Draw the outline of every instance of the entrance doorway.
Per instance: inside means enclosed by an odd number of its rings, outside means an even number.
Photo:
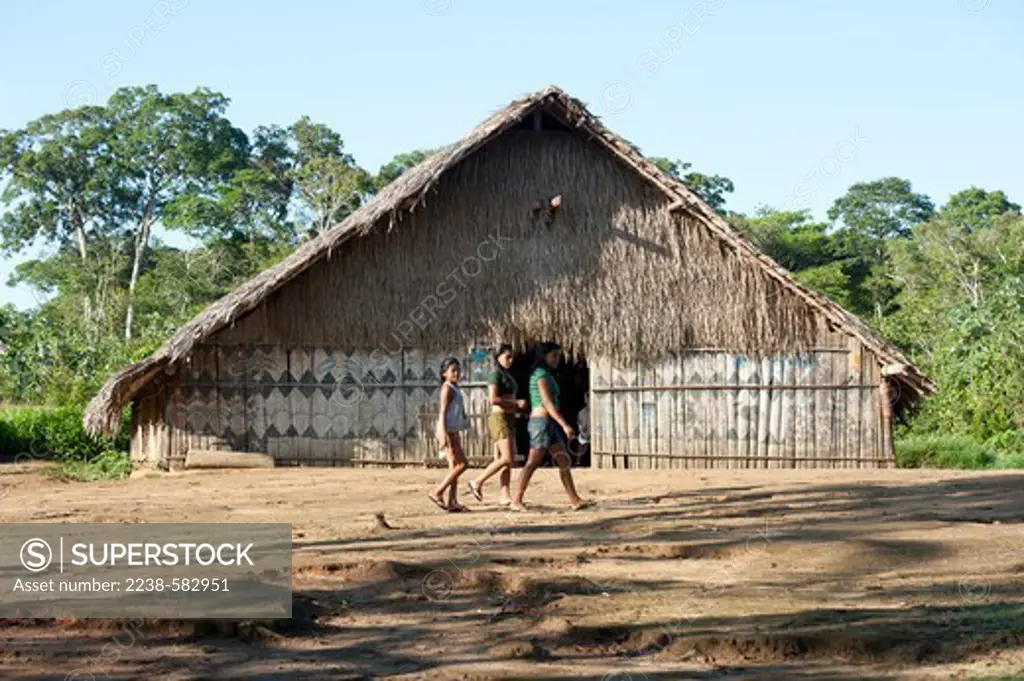
[[[562,414],[572,427],[578,431],[580,410],[585,406],[590,384],[589,370],[586,360],[582,355],[570,356],[563,350],[562,359],[558,367],[551,371],[559,387]],[[518,383],[517,398],[530,400],[529,387],[530,377],[539,360],[537,354],[540,343],[528,343],[523,352],[516,355],[510,372]],[[529,451],[529,437],[526,418],[517,419],[516,443],[518,452],[523,462]],[[586,446],[575,446],[573,453],[573,467],[589,467],[591,458],[589,441]],[[545,468],[554,464],[549,460],[544,463]]]

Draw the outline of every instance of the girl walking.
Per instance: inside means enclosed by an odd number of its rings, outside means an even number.
[[[512,346],[508,344],[502,344],[495,353],[496,367],[488,379],[488,394],[491,410],[488,420],[488,430],[490,439],[497,449],[497,457],[476,479],[468,481],[468,490],[479,501],[483,500],[482,487],[493,475],[500,474],[499,478],[501,493],[499,504],[505,507],[511,503],[510,489],[511,468],[516,455],[515,424],[517,411],[526,411],[528,407],[526,400],[517,400],[518,383],[509,372],[513,364],[514,354]]]
[[[461,434],[468,429],[468,418],[465,407],[465,397],[458,384],[461,372],[458,360],[453,357],[444,359],[441,368],[441,376],[443,381],[440,393],[440,410],[436,433],[439,447],[446,455],[449,467],[448,474],[437,488],[427,496],[437,507],[450,512],[459,512],[469,510],[457,502],[458,479],[468,466],[462,445]],[[448,490],[448,501],[444,502],[444,492]]]
[[[550,370],[557,367],[561,358],[561,349],[559,345],[548,342],[540,346],[538,362],[530,378],[530,399],[532,408],[528,424],[530,443],[528,459],[519,478],[519,484],[511,505],[515,510],[527,510],[523,504],[523,495],[535,470],[543,463],[546,455],[550,454],[558,467],[561,481],[574,511],[593,505],[592,502],[582,500],[576,491],[571,471],[571,460],[566,451],[566,443],[575,437],[575,432],[561,413],[559,405],[559,387]]]

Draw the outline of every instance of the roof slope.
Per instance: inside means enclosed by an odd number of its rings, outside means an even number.
[[[920,395],[934,392],[936,386],[899,351],[857,317],[824,296],[797,282],[783,267],[759,251],[689,189],[644,158],[637,148],[609,130],[578,100],[556,87],[552,86],[519,99],[491,115],[459,141],[444,148],[400,176],[341,223],[300,246],[288,257],[239,286],[185,324],[167,343],[147,359],[117,372],[102,388],[87,407],[83,423],[89,432],[115,432],[121,422],[120,411],[141,387],[167,365],[188,356],[196,345],[257,307],[269,295],[353,237],[366,235],[387,216],[390,226],[402,212],[416,209],[446,171],[541,107],[600,144],[673,200],[671,209],[686,211],[695,217],[736,254],[806,302],[838,329],[856,338],[875,353],[901,382]]]

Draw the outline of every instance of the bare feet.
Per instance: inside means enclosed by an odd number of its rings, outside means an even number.
[[[589,500],[579,500],[574,504],[570,505],[573,511],[577,511],[594,506],[596,502]]]

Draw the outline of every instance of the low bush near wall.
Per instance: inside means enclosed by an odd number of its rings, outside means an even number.
[[[966,438],[948,436],[918,437],[901,438],[895,442],[895,454],[898,467],[905,468],[991,469],[998,468],[1024,468],[1024,453],[1019,448],[1017,439],[1005,438],[999,442],[990,442],[982,444]]]
[[[130,468],[127,455],[129,430],[127,422],[116,438],[94,437],[86,432],[82,424],[83,409],[79,407],[49,408],[26,406],[0,408],[0,459],[21,462],[33,460],[49,461],[57,464],[62,473],[60,477],[79,479],[92,479],[102,477],[122,477]]]

